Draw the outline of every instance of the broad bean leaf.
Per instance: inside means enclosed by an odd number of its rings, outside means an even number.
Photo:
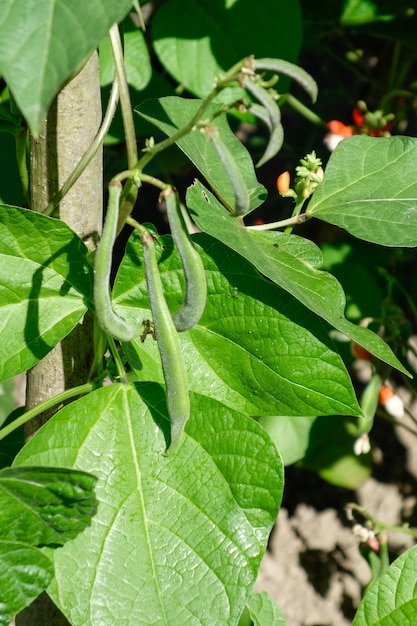
[[[0,539],[0,626],[8,626],[15,615],[29,605],[49,584],[53,576],[53,565],[49,558],[42,553],[42,551],[25,543]]]
[[[208,300],[201,321],[189,331],[178,334],[191,389],[250,415],[310,415],[335,414],[359,415],[360,411],[349,376],[320,319],[308,311],[286,292],[262,278],[252,265],[223,245],[207,235],[199,235],[195,239],[202,247],[201,253],[208,280]],[[141,260],[141,247],[139,235],[133,233],[127,246],[126,253],[115,282],[113,293],[115,308],[125,318],[141,327],[144,320],[152,319]],[[168,304],[174,313],[181,304],[184,286],[182,268],[178,255],[174,252],[171,236],[160,239],[160,271]],[[128,360],[140,379],[163,382],[157,343],[148,336],[142,344],[139,338],[126,347]]]
[[[62,409],[34,436],[17,457],[16,464],[61,464],[93,473],[99,479],[95,490],[100,505],[89,529],[54,553],[55,578],[47,591],[73,625],[121,623],[132,626],[154,623],[194,625],[219,623],[236,624],[252,588],[282,496],[283,470],[279,456],[267,433],[253,420],[213,400],[195,394],[191,395],[192,410],[183,441],[175,456],[165,457],[169,428],[164,389],[159,384],[146,383],[138,385],[118,384],[97,390]]]
[[[306,212],[307,216],[314,217],[343,228],[353,235],[363,240],[387,246],[413,247],[417,245],[417,181],[415,175],[415,164],[417,157],[417,139],[409,137],[376,138],[357,136],[342,141],[330,157],[323,180],[312,197]]]
[[[19,108],[26,119],[32,132],[37,135],[52,100],[67,79],[77,72],[107,33],[111,25],[122,20],[131,8],[132,0],[91,0],[84,2],[73,0],[2,0],[0,14],[0,73],[5,79],[16,100]]]
[[[361,603],[351,626],[392,626],[398,624],[413,624],[417,622],[417,586],[415,573],[417,568],[417,546],[413,546],[396,559],[391,565],[372,585],[367,592]]]
[[[175,141],[179,148],[183,151],[205,178],[225,205],[233,209],[235,204],[235,191],[212,143],[200,129],[194,128],[191,132]],[[201,100],[191,100],[174,96],[170,96],[144,102],[134,110],[145,119],[169,136],[186,126],[194,117],[201,105]],[[233,156],[241,171],[247,187],[250,201],[250,210],[253,210],[266,200],[267,193],[265,187],[258,182],[251,157],[246,149],[231,130],[225,114],[215,118],[214,123],[221,133],[222,140]],[[205,120],[217,112],[220,107],[211,105],[206,109]]]
[[[0,380],[6,379],[26,370],[42,358],[75,327],[86,311],[91,297],[92,283],[92,271],[87,259],[87,248],[72,230],[62,222],[28,210],[7,206],[0,206],[0,335],[2,346],[0,357]]]
[[[21,467],[0,469],[0,535],[3,540],[23,542],[33,546],[52,544],[60,545],[76,536],[89,525],[97,507],[97,503],[94,494],[94,487],[96,480],[91,474],[72,470],[40,467]]]
[[[302,32],[301,12],[298,1],[274,0],[264,0],[258,10],[254,11],[252,0],[231,0],[226,3],[221,0],[168,0],[157,10],[152,25],[152,37],[155,50],[161,63],[180,84],[199,97],[205,97],[212,89],[215,76],[220,75],[244,57],[253,54],[258,58],[265,57],[283,58],[289,61],[296,61],[301,44]],[[279,82],[280,90],[288,86],[288,81],[284,79]]]
[[[264,591],[259,592],[253,592],[250,596],[247,605],[251,618],[255,626],[286,626],[286,621],[284,615],[269,594]]]
[[[308,262],[290,253],[287,249],[281,248],[278,242],[273,243],[261,233],[244,228],[241,223],[229,214],[216,199],[200,182],[196,181],[187,191],[186,202],[192,216],[199,228],[222,242],[248,260],[264,275],[290,293],[308,308],[355,342],[363,346],[378,358],[403,372],[408,373],[385,342],[381,338],[362,326],[351,324],[344,316],[346,300],[342,287],[332,275],[319,269]]]

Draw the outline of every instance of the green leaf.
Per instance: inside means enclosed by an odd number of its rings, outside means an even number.
[[[296,62],[301,43],[302,27],[299,3],[295,0],[289,3],[285,0],[264,0],[258,10],[254,11],[252,0],[231,0],[226,3],[220,0],[167,0],[157,11],[152,24],[152,35],[154,47],[159,59],[164,66],[181,85],[199,97],[204,97],[211,91],[215,77],[227,70],[241,59],[252,54],[258,57],[276,57]],[[288,85],[288,80],[280,81],[280,89]]]
[[[321,418],[316,416],[263,416],[258,418],[258,422],[265,428],[271,438],[275,443],[280,453],[285,466],[290,465],[304,458],[307,452],[312,447],[311,434],[315,424]],[[336,416],[333,421],[327,420],[327,425],[330,430],[334,421],[334,427],[337,427],[338,418]],[[316,445],[320,444],[319,440]]]
[[[358,421],[348,417],[334,416],[322,416],[317,418],[310,431],[310,443],[300,465],[315,472],[322,478],[331,484],[353,490],[357,488],[370,476],[372,467],[371,454],[354,455],[354,445],[358,435]]]
[[[32,132],[37,135],[52,100],[67,79],[77,72],[107,33],[112,24],[122,20],[131,7],[131,0],[91,0],[84,2],[72,0],[2,0],[0,16],[0,72],[5,79],[22,113],[26,119]]]
[[[391,626],[402,624],[414,624],[417,620],[417,586],[415,573],[417,568],[417,546],[413,546],[396,559],[391,565],[376,581],[369,589],[362,601],[351,626]]]
[[[331,155],[323,180],[313,195],[306,212],[307,216],[314,217],[343,228],[353,235],[363,240],[387,246],[417,247],[417,181],[415,175],[415,164],[417,157],[417,139],[409,137],[376,138],[357,136],[342,141]]]
[[[201,129],[195,128],[175,142],[188,157],[202,174],[221,200],[232,212],[235,204],[235,195],[233,187],[212,143]],[[188,125],[201,106],[201,101],[172,96],[153,100],[147,100],[135,109],[138,114],[169,136]],[[250,210],[254,210],[266,199],[267,193],[265,187],[258,182],[251,157],[246,149],[231,130],[225,114],[215,118],[214,124],[218,128],[224,143],[234,157],[246,183],[250,201]],[[204,118],[209,120],[219,110],[219,106],[212,104],[206,110]]]
[[[338,330],[383,361],[403,372],[408,373],[385,342],[381,338],[362,326],[352,324],[345,319],[344,314],[346,299],[340,284],[331,274],[321,271],[302,258],[298,258],[283,247],[277,241],[273,243],[261,233],[247,230],[219,204],[216,198],[197,181],[187,192],[186,201],[192,216],[199,228],[222,242],[250,261],[261,273],[290,293],[312,311],[323,318]]]
[[[0,469],[0,535],[4,540],[24,542],[32,546],[53,544],[60,545],[76,536],[90,524],[92,516],[96,513],[97,504],[94,493],[95,477],[86,473],[72,470],[40,467],[21,467]]]
[[[205,310],[198,324],[189,331],[179,335],[183,357],[191,389],[250,415],[316,415],[340,413],[359,416],[360,412],[349,376],[320,319],[310,313],[286,292],[262,278],[252,266],[225,246],[210,237],[200,235],[194,239],[203,248],[200,252],[206,271],[208,286],[208,298]],[[151,316],[141,261],[141,245],[139,236],[133,232],[128,244],[125,257],[118,272],[113,293],[115,309],[128,321],[139,326]],[[171,236],[160,239],[160,270],[166,298],[172,312],[179,308],[183,297],[184,281],[180,260],[174,251]],[[163,383],[157,343],[149,337],[143,342],[136,340],[125,347],[129,363],[141,380],[154,380]],[[303,246],[297,241],[297,251],[307,250],[310,257],[310,245]]]
[[[301,461],[300,465],[313,471],[329,483],[351,489],[357,488],[371,474],[371,455],[365,455],[355,456],[354,451],[354,445],[358,435],[358,419],[334,415],[313,417],[309,416],[263,416],[257,420],[265,429],[275,443],[282,457],[284,465],[289,465]]]
[[[75,327],[87,310],[87,302],[91,300],[92,271],[87,259],[88,251],[84,244],[71,229],[62,222],[28,210],[7,206],[0,206],[0,336],[2,343],[0,362],[0,380],[8,378],[28,369],[42,358]]]
[[[340,18],[340,23],[346,26],[363,25],[371,22],[384,21],[390,21],[395,18],[395,14],[378,15],[378,8],[375,2],[371,0],[347,0],[343,8],[343,12]]]
[[[49,584],[53,576],[53,566],[50,560],[38,549],[19,542],[5,541],[0,539],[0,626],[8,626],[15,615],[31,603]]]
[[[222,623],[232,626],[237,623],[254,582],[281,499],[283,486],[283,469],[276,449],[263,429],[253,420],[214,401],[195,394],[191,396],[192,409],[183,443],[174,456],[164,456],[170,432],[164,391],[160,385],[148,383],[134,386],[118,384],[100,389],[62,409],[30,441],[18,456],[16,464],[62,464],[91,472],[98,477],[96,492],[100,505],[89,529],[54,553],[55,578],[48,591],[73,626],[87,624],[122,624],[134,626],[147,623],[183,624]]]
[[[251,617],[255,626],[285,626],[286,624],[285,618],[283,614],[272,598],[271,598],[267,592],[263,591],[261,592],[253,592],[249,597],[247,605]]]

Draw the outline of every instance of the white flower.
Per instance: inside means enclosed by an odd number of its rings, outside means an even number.
[[[371,449],[371,447],[368,434],[364,433],[355,441],[354,446],[354,452],[356,456],[369,453]]]

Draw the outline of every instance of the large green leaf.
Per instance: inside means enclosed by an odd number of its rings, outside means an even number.
[[[417,560],[417,545],[405,552],[393,562],[389,568],[384,572],[368,590],[353,620],[352,626],[380,626],[409,625],[417,623],[417,584],[416,580]]]
[[[320,319],[308,311],[286,292],[262,278],[252,266],[225,246],[208,236],[200,235],[194,239],[202,246],[201,254],[206,269],[208,285],[208,299],[204,313],[199,323],[189,331],[179,335],[182,351],[191,389],[250,415],[307,415],[338,414],[359,415],[360,411],[349,376]],[[141,326],[143,321],[151,318],[145,280],[140,260],[142,250],[139,236],[133,232],[115,283],[113,295],[116,309],[126,319]],[[163,237],[161,241],[159,265],[167,301],[173,313],[182,301],[184,287],[182,269],[178,255],[173,250],[171,237]],[[129,361],[141,380],[163,381],[157,343],[148,337],[143,344],[139,339],[126,348]],[[310,245],[302,246],[296,237],[298,254],[310,252]]]
[[[417,157],[417,139],[409,137],[376,138],[357,136],[341,142],[330,158],[323,181],[316,190],[307,208],[307,214],[345,229],[351,234],[364,240],[388,246],[417,247],[417,180],[415,174],[415,165]]]
[[[301,44],[302,30],[301,14],[298,0],[264,0],[256,11],[251,0],[168,0],[157,10],[152,25],[152,36],[155,50],[161,62],[180,84],[199,97],[205,97],[212,89],[215,76],[222,73],[246,56],[253,54],[258,58],[265,57],[283,58],[289,61],[296,61]],[[283,87],[289,83],[285,79],[279,83]]]
[[[55,544],[59,545],[74,537],[90,524],[91,518],[96,512],[97,504],[94,494],[94,487],[96,480],[92,475],[73,470],[37,467],[22,467],[0,469],[0,535],[4,540],[24,542],[34,546],[39,545]]]
[[[90,0],[84,3],[77,0],[0,0],[0,73],[4,77],[14,96],[33,133],[38,133],[50,103],[65,81],[79,69],[104,37],[112,24],[123,19],[131,7],[132,0]]]
[[[0,205],[0,334],[2,345],[0,360],[0,380],[8,378],[28,369],[42,358],[74,328],[86,311],[92,288],[92,272],[87,260],[87,248],[71,229],[62,222],[28,210]]]
[[[55,579],[48,591],[73,626],[89,624],[180,624],[186,626],[220,623],[232,626],[237,623],[253,584],[281,500],[283,485],[282,465],[275,447],[263,429],[254,421],[208,398],[191,394],[192,412],[181,447],[174,456],[165,456],[169,427],[164,390],[160,385],[147,383],[135,386],[119,384],[100,389],[62,409],[38,432],[17,457],[17,464],[62,464],[91,472],[98,477],[96,492],[100,505],[89,529],[54,553]]]
[[[403,372],[407,373],[405,369],[382,339],[364,327],[350,323],[344,316],[346,301],[342,287],[332,275],[320,270],[302,257],[291,253],[291,248],[285,239],[285,246],[280,245],[280,233],[276,234],[276,242],[260,233],[245,229],[239,221],[230,215],[211,193],[197,181],[187,192],[186,200],[192,216],[199,228],[221,241],[247,259],[264,275],[290,293],[312,311],[319,315],[338,330],[382,360]]]
[[[179,147],[195,165],[225,204],[233,210],[235,205],[235,192],[223,165],[213,144],[199,128],[195,128],[190,132],[176,141]],[[201,105],[201,101],[170,96],[153,100],[147,100],[135,109],[138,114],[161,130],[169,136],[189,124]],[[265,187],[259,183],[256,177],[253,162],[248,152],[229,127],[226,114],[215,118],[214,123],[221,133],[222,140],[233,156],[244,178],[250,199],[250,210],[254,209],[266,200],[267,193]],[[210,105],[205,112],[204,119],[208,119],[218,111],[219,107],[215,105]]]
[[[0,626],[8,626],[15,615],[31,603],[49,584],[53,576],[53,565],[49,558],[38,549],[21,542],[5,541],[0,539]]]

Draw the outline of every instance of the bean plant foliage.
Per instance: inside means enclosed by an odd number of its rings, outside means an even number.
[[[322,269],[322,251],[299,231],[248,229],[244,219],[267,199],[252,156],[232,131],[238,119],[257,120],[267,132],[259,166],[279,152],[286,129],[281,126],[280,97],[297,84],[306,102],[317,98],[316,81],[296,64],[302,34],[299,2],[267,0],[258,12],[249,0],[167,0],[150,16],[145,39],[139,2],[100,0],[0,0],[0,70],[5,86],[0,107],[1,130],[17,137],[27,128],[36,138],[54,97],[99,46],[102,86],[129,83],[132,103],[121,88],[121,106],[134,112],[135,133],[148,135],[136,158],[131,126],[125,121],[129,166],[111,174],[107,217],[95,261],[79,237],[50,210],[38,214],[27,207],[0,204],[0,376],[4,382],[32,367],[77,326],[89,310],[96,314],[96,367],[90,380],[20,449],[11,467],[0,470],[0,624],[6,624],[45,589],[73,626],[125,624],[238,624],[245,607],[255,625],[285,624],[285,617],[267,594],[252,592],[271,529],[278,515],[284,484],[284,465],[279,449],[295,460],[306,434],[296,429],[291,450],[266,426],[271,420],[328,417],[333,420],[365,418],[350,377],[332,337],[331,328],[368,350],[378,361],[407,375],[408,371],[380,336],[345,318],[345,293],[334,275]],[[330,157],[322,182],[312,165],[314,187],[306,207],[298,197],[290,227],[312,218],[341,227],[353,236],[383,246],[414,247],[417,243],[416,139],[357,137],[345,140]],[[409,579],[417,557],[414,549],[392,566],[369,592],[355,619],[354,625],[384,623],[383,617],[407,606],[408,616],[417,614],[415,583]],[[180,199],[168,175],[159,177],[154,158],[175,144],[195,170],[195,180]],[[155,184],[172,215],[171,234],[162,236],[140,217],[142,185]],[[110,294],[110,269],[117,222],[131,233]],[[0,435],[5,450],[13,430],[46,408],[40,405],[4,425]],[[124,64],[117,53],[118,23],[125,35]],[[119,122],[106,129],[109,143],[119,140]],[[139,194],[134,220],[130,214],[129,194]],[[201,232],[190,237],[186,225],[193,221]],[[178,328],[176,312],[193,321]],[[386,584],[395,604],[378,591]]]

